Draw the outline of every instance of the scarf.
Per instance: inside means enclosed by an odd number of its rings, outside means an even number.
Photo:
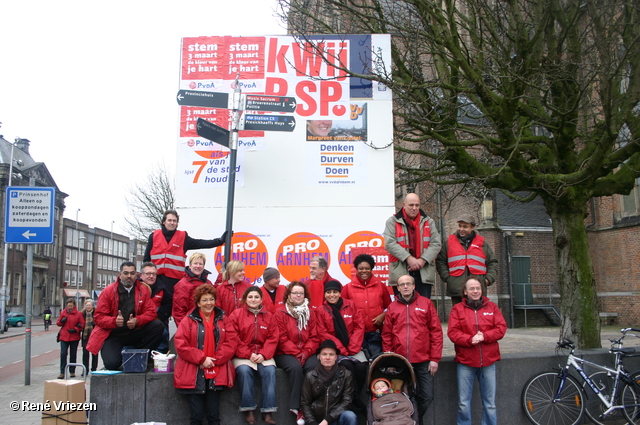
[[[335,378],[339,370],[339,364],[336,362],[332,368],[327,369],[319,363],[316,367],[316,370],[320,379],[327,388]]]
[[[420,258],[422,251],[422,239],[420,233],[420,227],[421,215],[419,212],[414,219],[409,218],[403,208],[402,210],[405,223],[407,224],[408,235],[409,237],[409,250],[412,256],[416,258]]]
[[[468,298],[466,299],[467,303],[472,309],[477,311],[478,309],[482,307],[484,300],[484,298],[482,297],[478,300],[472,300]]]
[[[172,231],[167,230],[165,226],[161,224],[161,228],[163,235],[168,243],[174,235],[176,233],[177,229]]]
[[[331,307],[334,324],[334,329],[335,335],[345,347],[349,347],[349,335],[343,318],[340,312],[341,308],[343,305],[343,299],[339,298],[335,304],[326,303]]]
[[[257,315],[262,309],[262,305],[259,305],[258,307],[254,309],[247,306],[247,309],[252,313],[255,315]]]
[[[215,311],[213,311],[208,319],[204,317],[204,314],[201,314],[205,332],[204,337],[204,345],[203,350],[206,357],[214,357],[215,351],[215,335],[214,337],[215,326],[214,321]],[[217,374],[217,367],[206,369],[205,368],[204,373],[206,379],[213,379]]]
[[[465,237],[460,236],[456,231],[456,234],[458,238],[458,239],[463,246],[466,251],[477,234],[473,231],[469,236]]]
[[[85,326],[84,328],[82,337],[86,340],[88,339],[94,327],[94,321],[93,314],[95,311],[95,309],[91,312],[84,310],[83,313],[85,320]]]
[[[307,326],[310,316],[309,301],[306,297],[303,303],[297,306],[293,305],[288,299],[286,303],[287,310],[291,316],[295,318],[297,322],[297,327],[300,331],[304,330]]]

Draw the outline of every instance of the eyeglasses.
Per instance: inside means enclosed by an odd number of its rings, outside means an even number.
[[[144,273],[145,276],[157,276],[157,272],[147,272],[149,273]]]
[[[299,295],[303,296],[306,294],[303,292],[292,292],[289,294],[293,295],[297,295],[295,296]]]
[[[396,285],[400,288],[401,287],[407,287],[414,286],[414,284],[412,283],[399,283]]]

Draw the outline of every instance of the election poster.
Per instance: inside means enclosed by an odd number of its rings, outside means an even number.
[[[229,148],[197,135],[196,126],[199,118],[231,131],[231,110],[225,106],[226,94],[230,99],[237,88],[249,99],[242,110],[244,126],[239,129],[233,218],[232,258],[245,262],[247,279],[260,285],[262,272],[267,267],[278,267],[284,282],[308,279],[308,264],[313,255],[322,255],[330,261],[329,273],[345,284],[351,279],[352,249],[369,251],[377,258],[375,273],[384,278],[388,264],[382,233],[386,219],[395,212],[392,111],[392,93],[388,87],[364,78],[350,78],[344,69],[351,69],[363,76],[382,69],[390,72],[390,39],[388,35],[326,35],[303,39],[287,36],[255,36],[251,37],[217,36],[187,37],[182,39],[179,92],[210,92],[216,106],[180,104],[176,168],[176,206],[181,215],[180,228],[197,238],[214,237],[223,232],[225,224],[229,169]],[[224,262],[223,250],[206,250],[208,270],[220,270]]]

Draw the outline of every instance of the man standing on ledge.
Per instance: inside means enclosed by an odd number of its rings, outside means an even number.
[[[396,297],[399,293],[396,285],[397,279],[401,276],[407,274],[414,278],[417,292],[427,298],[431,297],[432,287],[435,282],[435,262],[441,246],[441,239],[434,222],[425,212],[420,209],[420,198],[414,193],[410,193],[405,196],[402,209],[387,220],[384,231],[385,247],[389,254],[389,286],[393,286]]]
[[[486,297],[486,288],[496,281],[498,270],[498,261],[492,249],[486,242],[484,238],[475,231],[476,221],[471,214],[462,214],[457,221],[458,228],[456,233],[450,235],[443,245],[437,260],[437,268],[441,279],[447,283],[447,293],[451,298],[453,305],[462,302],[463,290],[466,281],[472,277],[476,278],[482,285],[483,293]]]
[[[157,278],[173,295],[173,289],[176,283],[184,276],[186,264],[185,265],[186,252],[190,250],[214,248],[225,243],[227,232],[225,231],[220,238],[208,240],[190,238],[186,231],[177,230],[179,219],[178,211],[172,210],[166,210],[163,216],[161,224],[161,229],[156,230],[149,236],[144,258],[144,262],[152,261],[156,266],[158,274]]]
[[[311,259],[309,264],[310,274],[310,280],[306,283],[309,289],[310,294],[309,307],[315,309],[319,308],[322,306],[324,299],[324,284],[330,280],[335,280],[328,274],[328,260],[318,254]]]

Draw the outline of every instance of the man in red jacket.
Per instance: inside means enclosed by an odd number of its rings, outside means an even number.
[[[149,288],[137,279],[136,268],[134,262],[123,262],[120,267],[120,274],[117,280],[102,291],[94,316],[95,326],[87,344],[87,350],[96,355],[100,351],[105,368],[109,370],[118,370],[123,362],[121,352],[124,346],[132,346],[138,349],[156,349],[161,340],[164,329],[163,323],[157,319],[156,307],[151,300]]]
[[[309,306],[314,309],[320,308],[322,306],[324,299],[324,287],[325,283],[331,280],[335,280],[328,274],[328,260],[318,254],[312,258],[309,264],[310,274],[310,280],[306,282],[310,293]]]
[[[433,399],[433,377],[438,369],[438,364],[442,357],[443,341],[443,336],[441,324],[435,308],[430,299],[422,296],[416,291],[414,278],[408,275],[401,275],[396,282],[400,295],[389,305],[383,326],[382,338],[383,352],[394,352],[407,358],[414,369],[417,381],[417,399],[419,419],[419,424],[423,425],[424,415]]]
[[[482,285],[478,279],[470,278],[465,284],[464,290],[465,300],[453,306],[449,319],[448,336],[455,345],[457,368],[458,404],[458,425],[465,424],[471,424],[471,404],[474,382],[478,377],[483,407],[482,420],[482,425],[497,425],[497,419],[495,398],[496,394],[496,383],[495,362],[500,360],[500,354],[498,341],[503,338],[506,332],[506,322],[497,305],[482,296]]]

